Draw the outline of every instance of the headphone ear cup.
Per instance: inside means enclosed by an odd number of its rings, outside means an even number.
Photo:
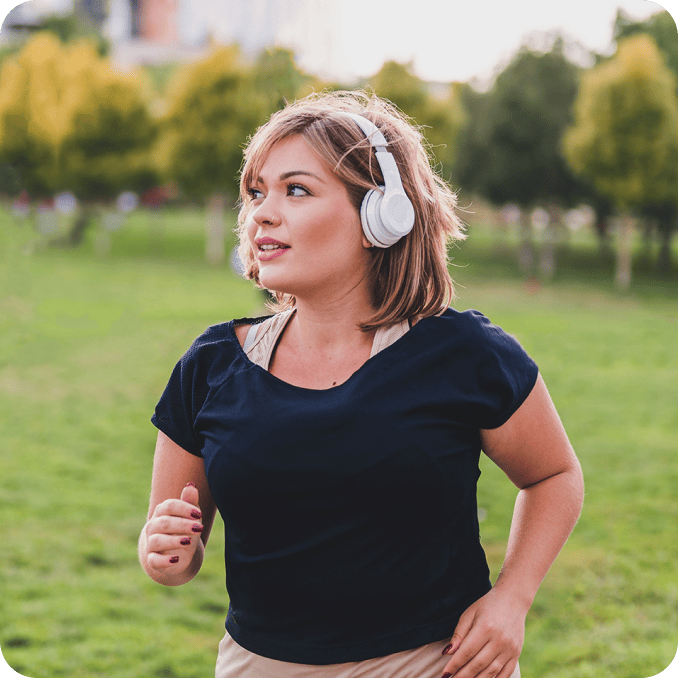
[[[361,206],[361,221],[366,238],[376,247],[387,248],[395,244],[405,235],[411,231],[414,221],[414,210],[411,203],[404,193],[392,193],[388,195],[383,194],[384,187],[367,191]]]
[[[363,232],[368,241],[377,247],[388,247],[378,237],[381,231],[381,221],[379,215],[379,205],[381,201],[382,195],[379,191],[374,189],[367,192],[361,205],[360,215]]]

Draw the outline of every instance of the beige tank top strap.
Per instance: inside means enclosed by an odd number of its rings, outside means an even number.
[[[246,353],[250,360],[264,369],[268,370],[272,354],[279,337],[295,310],[291,309],[270,317],[258,325],[253,326],[257,327],[256,336],[251,345],[247,348]]]
[[[382,326],[376,331],[370,356],[372,357],[392,344],[403,336],[410,328],[408,320],[403,321],[386,327]]]
[[[272,316],[259,324],[253,326],[252,331],[256,332],[255,338],[249,342],[245,351],[250,360],[264,369],[268,370],[273,351],[282,332],[296,309],[291,309]],[[376,331],[370,355],[372,357],[395,342],[409,330],[409,324],[406,320],[402,322],[386,327],[381,327]]]

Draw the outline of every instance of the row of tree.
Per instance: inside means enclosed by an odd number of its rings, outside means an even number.
[[[678,43],[675,23],[665,11],[639,24],[619,14],[614,28],[619,48],[611,58],[596,57],[597,64],[583,70],[565,56],[570,46],[557,36],[547,49],[522,49],[498,75],[490,89],[482,93],[465,83],[451,83],[441,95],[414,74],[411,65],[388,62],[374,76],[359,84],[389,99],[422,126],[440,171],[468,196],[477,195],[498,206],[509,202],[520,206],[525,214],[539,205],[554,215],[561,209],[586,202],[595,208],[602,247],[607,247],[609,215],[615,212],[652,219],[662,240],[660,264],[668,268],[671,238],[678,215]],[[83,206],[65,242],[78,244],[99,205],[112,202],[124,190],[139,192],[173,181],[185,198],[208,204],[211,224],[217,224],[225,205],[234,202],[243,145],[247,137],[277,108],[313,90],[342,87],[335,83],[323,83],[297,69],[292,52],[278,48],[264,51],[253,64],[245,62],[236,46],[215,48],[206,59],[179,68],[166,87],[159,89],[146,71],[117,71],[96,42],[73,39],[64,42],[53,32],[41,32],[0,63],[0,193],[10,194],[24,188],[35,199],[70,190]],[[523,220],[525,262],[530,262],[530,223]],[[619,285],[628,284],[620,272]]]
[[[678,142],[678,32],[669,12],[662,12],[641,23],[633,23],[620,12],[614,25],[618,48],[611,58],[597,57],[595,66],[581,70],[564,56],[569,46],[557,37],[549,51],[521,50],[495,80],[493,87],[483,94],[466,87],[463,102],[469,121],[456,149],[453,177],[463,187],[498,204],[512,202],[523,208],[524,257],[529,263],[529,209],[539,204],[552,214],[551,227],[558,223],[557,213],[580,202],[593,206],[597,216],[595,224],[602,251],[609,250],[611,214],[621,216],[618,281],[621,288],[629,285],[630,230],[639,218],[656,232],[660,241],[658,265],[665,272],[670,266],[671,238],[678,225],[678,191],[676,150]]]

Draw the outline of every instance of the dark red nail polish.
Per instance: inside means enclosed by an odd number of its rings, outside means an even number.
[[[170,563],[175,564],[179,561],[179,556],[174,556],[170,557]]]
[[[453,647],[453,643],[451,643],[447,645],[442,652],[442,655],[446,655],[452,648]]]
[[[452,678],[453,674],[447,672],[443,674],[442,678]]]
[[[200,511],[196,509],[197,510],[192,510],[190,516],[194,519],[199,519],[203,516],[202,515]]]
[[[185,485],[188,487],[190,486],[191,487],[196,487],[195,483],[191,482],[189,482]]]
[[[203,528],[204,527],[200,524],[197,523],[192,525],[192,531],[197,533],[202,532]]]
[[[189,537],[185,537],[180,540],[180,544],[183,545],[190,545],[191,543],[191,538]]]

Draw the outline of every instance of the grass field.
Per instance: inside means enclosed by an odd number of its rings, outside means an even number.
[[[0,648],[13,669],[29,677],[194,678],[211,677],[226,610],[221,524],[216,524],[202,573],[186,587],[164,588],[147,579],[136,562],[136,539],[145,520],[155,434],[149,418],[176,360],[207,325],[234,317],[261,313],[262,296],[226,269],[213,269],[202,263],[201,214],[190,211],[155,219],[140,215],[124,230],[114,235],[109,255],[96,256],[91,242],[74,252],[37,248],[34,234],[0,211],[0,439],[1,443],[0,510],[3,562],[0,572]],[[475,243],[473,237],[455,253],[460,309],[476,307],[518,338],[538,363],[583,465],[587,483],[586,508],[572,538],[547,577],[530,614],[521,666],[525,678],[646,678],[662,671],[673,659],[678,643],[678,462],[678,282],[641,273],[629,294],[615,294],[607,271],[600,271],[588,253],[562,255],[567,265],[548,286],[525,285],[509,259]],[[501,562],[515,490],[492,465],[484,462],[480,490],[483,539],[495,577]]]

